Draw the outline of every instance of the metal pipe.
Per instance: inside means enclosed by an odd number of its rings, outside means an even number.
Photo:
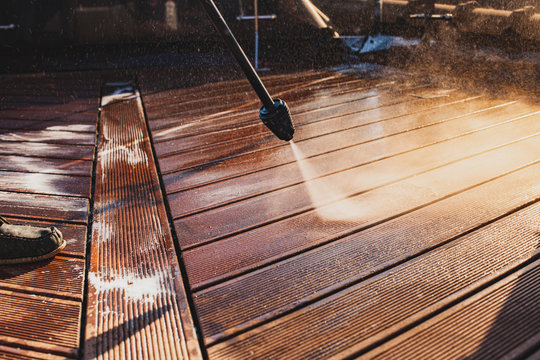
[[[294,128],[289,109],[285,102],[279,99],[273,100],[261,81],[259,77],[232,33],[221,14],[212,0],[200,0],[201,3],[231,52],[244,72],[250,83],[262,102],[264,106],[260,109],[259,116],[262,122],[280,139],[285,141],[289,141],[293,138]]]
[[[255,49],[254,62],[255,70],[258,70],[259,40],[259,26],[258,19],[259,21],[258,12],[258,0],[254,0],[254,15],[255,35]]]

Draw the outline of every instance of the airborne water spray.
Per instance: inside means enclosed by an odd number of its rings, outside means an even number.
[[[295,142],[291,140],[289,143],[303,178],[303,182],[310,197],[311,203],[320,218],[327,221],[347,221],[356,222],[362,219],[366,214],[366,204],[361,200],[348,197],[347,192],[341,187],[350,179],[343,178],[341,173],[328,175],[321,175],[312,164],[313,160],[308,159]]]

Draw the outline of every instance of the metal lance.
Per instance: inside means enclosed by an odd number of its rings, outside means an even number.
[[[233,54],[248,80],[260,99],[263,105],[260,110],[259,117],[268,128],[280,139],[285,141],[289,141],[293,138],[294,130],[291,118],[290,112],[286,103],[282,100],[272,98],[265,87],[242,49],[238,43],[218,9],[212,0],[200,0],[201,3],[228,47],[229,51]]]

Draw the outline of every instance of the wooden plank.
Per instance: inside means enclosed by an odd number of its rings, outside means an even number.
[[[70,197],[70,198],[55,196],[18,193],[0,191],[0,203],[2,203],[2,216],[28,217],[46,220],[48,219],[82,224],[86,224],[88,220],[89,203],[88,199]]]
[[[29,131],[25,130],[10,130],[0,131],[0,141],[7,142],[38,142],[77,145],[95,145],[95,134],[67,131],[55,131],[43,130]]]
[[[119,358],[139,358],[144,357],[164,359],[197,359],[202,357],[197,338],[170,229],[142,109],[140,97],[112,104],[103,107],[100,128],[95,190],[95,198],[92,227],[91,260],[89,270],[88,295],[84,355],[86,359],[114,357]]]
[[[75,122],[95,122],[97,118],[97,107],[95,108],[87,108],[77,112],[31,111],[24,112],[19,109],[13,110],[6,110],[0,111],[0,119],[4,120],[11,119],[17,120],[50,121],[62,120],[68,122],[70,121]]]
[[[155,115],[162,112],[164,106],[174,106],[185,103],[194,103],[211,98],[221,99],[235,93],[240,94],[250,94],[252,99],[253,95],[251,86],[246,79],[234,81],[222,81],[215,83],[206,84],[190,88],[176,88],[168,90],[165,92],[161,91],[154,93],[144,93],[143,98],[148,107],[145,106],[149,113]],[[290,92],[305,85],[318,88],[336,86],[337,83],[344,83],[350,81],[354,81],[356,77],[330,72],[314,72],[303,75],[297,75],[293,77],[280,75],[274,76],[264,77],[265,85],[272,94],[284,91],[284,87]]]
[[[44,121],[13,119],[0,119],[0,129],[24,129],[27,131],[37,131],[44,130],[55,131],[86,132],[95,134],[96,130],[96,121],[88,122],[79,121],[81,122],[58,120],[44,120]]]
[[[233,84],[228,88],[220,91],[215,89],[211,91],[200,94],[193,92],[179,99],[174,97],[166,97],[166,102],[158,101],[156,105],[161,105],[153,109],[150,107],[151,114],[153,119],[158,120],[180,114],[185,115],[191,115],[196,116],[202,112],[208,113],[212,112],[219,113],[228,109],[236,109],[256,105],[259,101],[256,97],[250,85],[243,82],[236,86]],[[289,100],[304,98],[319,92],[324,92],[324,95],[329,95],[333,93],[340,92],[342,87],[346,88],[356,83],[356,80],[347,81],[337,74],[331,74],[324,79],[319,78],[305,82],[300,82],[296,81],[280,85],[276,88],[268,85],[268,91],[272,93],[274,97],[286,95]],[[322,82],[326,85],[321,87],[317,86],[312,87],[309,85],[317,85]],[[339,82],[340,86],[334,86]]]
[[[22,172],[1,171],[3,181],[0,185],[0,190],[7,191],[27,192],[32,193],[38,193],[50,195],[61,195],[83,197],[89,198],[91,189],[91,178],[86,176],[77,176]]]
[[[195,126],[189,126],[189,119],[183,116],[177,117],[176,122],[168,124],[169,126],[157,129],[155,125],[152,127],[154,128],[153,135],[154,141],[158,143],[172,139],[198,135],[215,131],[223,131],[228,129],[235,129],[254,126],[261,124],[253,115],[252,110],[247,111],[243,109],[231,113],[230,116],[225,117],[217,123],[214,121],[209,122],[198,121]],[[295,109],[295,103],[299,103],[299,100],[306,98],[296,92],[281,92],[286,94],[288,102]],[[318,85],[315,89],[311,86],[307,88],[300,88],[305,92],[312,92],[321,88]],[[344,92],[343,88],[352,84],[348,82],[338,87],[339,91]],[[366,80],[356,80],[352,83],[356,84],[361,82],[363,86],[366,86]],[[148,112],[150,119],[154,119],[154,113]],[[223,121],[230,125],[224,126]],[[361,91],[357,88],[352,88],[356,91]],[[331,86],[332,84],[325,84],[325,86]],[[352,91],[350,87],[347,91]]]
[[[184,149],[171,146],[162,148],[160,152],[157,148],[156,151],[161,159],[167,156],[175,156],[173,160],[177,165],[173,168],[176,170],[199,166],[209,162],[217,162],[249,153],[254,153],[262,150],[275,148],[284,146],[284,142],[279,140],[267,129],[260,128],[264,131],[255,137],[240,138],[233,142],[230,141],[209,146],[202,148],[195,148],[193,152],[190,148]],[[342,116],[351,115],[362,116],[358,114],[379,108],[380,106],[393,105],[403,102],[396,92],[392,97],[388,94],[387,102],[374,95],[364,99],[354,106],[347,104],[343,105],[343,114],[340,110],[323,108],[315,114],[305,114],[305,123],[316,126],[322,129],[328,127],[332,128],[332,120]],[[298,122],[300,130],[304,120],[299,116],[294,116],[295,122]],[[320,121],[325,123],[314,124]]]
[[[75,301],[83,302],[83,292],[85,272],[85,263],[84,259],[69,258],[57,256],[50,260],[26,264],[6,265],[0,267],[0,289],[4,289],[31,294],[38,294],[44,296],[69,299]]]
[[[3,155],[0,164],[0,170],[17,171],[36,173],[63,174],[66,175],[91,176],[92,166],[92,161],[88,160],[55,159],[24,156],[8,155]]]
[[[341,148],[339,138],[343,137],[348,138],[349,134],[338,134],[332,143],[336,145],[327,145],[327,139],[306,144],[307,157],[326,148],[337,150],[303,160],[300,165],[296,162],[224,181],[169,195],[172,216],[176,218],[229,203],[278,190],[282,192],[287,191],[286,187],[295,186],[302,193],[309,193],[308,185],[301,184],[306,180],[336,173],[334,178],[343,176],[341,183],[348,175],[360,176],[361,166],[383,160],[455,138],[499,124],[506,129],[522,126],[518,137],[526,135],[525,131],[536,132],[536,124],[534,120],[540,118],[540,113],[532,116],[515,115],[515,113],[529,115],[532,108],[525,106],[513,106],[507,109],[499,108],[471,117],[458,117],[446,122],[435,122],[433,126],[420,127],[407,132],[407,127],[393,135],[392,124],[389,125],[389,136],[385,136],[384,128],[375,133],[375,139],[370,140],[369,130],[359,129],[357,134],[353,130],[350,140],[354,144],[358,138],[359,145]],[[349,185],[347,193],[352,194],[356,192]],[[303,155],[304,145],[300,149]],[[345,170],[343,175],[337,173]],[[496,129],[490,133],[497,133]],[[290,154],[289,158],[295,156]]]
[[[400,95],[405,91],[411,90],[412,85],[405,85],[399,86],[394,83],[385,83],[377,87],[370,83],[362,87],[341,90],[337,96],[328,96],[326,101],[322,101],[319,108],[302,108],[307,102],[303,96],[296,102],[286,98],[295,124],[300,124],[318,121],[327,117],[344,115],[365,110],[370,106],[397,103],[388,94],[392,94],[396,97]],[[178,116],[172,116],[166,120],[157,120],[153,119],[150,123],[153,131],[158,136],[162,136],[176,129],[183,130],[183,137],[210,132],[231,130],[243,126],[260,123],[258,116],[260,105],[258,101],[254,100],[245,107],[232,107],[225,111],[213,113],[204,109],[199,110],[201,114],[196,116],[191,116],[187,113],[182,113]],[[380,95],[383,99],[381,104],[375,103]],[[158,151],[160,156],[165,155]]]
[[[421,104],[415,103],[413,107],[402,104],[372,110],[351,116],[343,116],[327,123],[319,123],[298,127],[294,141],[303,151],[303,155],[307,158],[320,155],[390,136],[435,124],[443,121],[452,119],[453,109],[457,109],[455,114],[465,115],[475,111],[484,111],[488,104],[495,106],[501,103],[490,103],[485,100],[472,100],[468,98],[449,104],[442,104],[434,109],[427,108],[420,119],[418,114],[412,115],[406,110],[424,108]],[[295,156],[288,143],[280,146],[216,161],[211,161],[195,167],[182,170],[171,169],[172,166],[179,166],[176,157],[167,157],[162,159],[160,163],[162,171],[169,170],[163,177],[166,188],[169,193],[186,190],[192,187],[199,186],[242,175],[296,162]],[[381,120],[373,121],[374,114]]]
[[[26,294],[17,293],[0,289],[0,312],[2,316],[2,325],[0,329],[0,345],[29,349],[35,351],[48,352],[57,355],[75,358],[78,354],[79,332],[79,326],[81,306],[80,302],[76,302]]]
[[[0,155],[21,155],[41,157],[46,157],[62,159],[85,160],[92,160],[94,153],[94,146],[77,145],[79,146],[60,144],[55,144],[31,142],[2,142],[0,145]]]
[[[176,139],[169,139],[168,141],[156,144],[156,151],[163,157],[170,156],[171,153],[182,153],[195,150],[201,148],[213,148],[222,143],[229,143],[228,146],[235,146],[235,143],[241,140],[255,141],[262,137],[269,135],[268,129],[259,121],[253,122],[257,119],[251,114],[251,121],[244,125],[238,124],[233,124],[230,128],[219,122],[214,122],[215,125],[220,124],[219,128],[214,131],[208,132],[206,128],[201,129],[200,123],[196,123],[191,126],[181,126],[176,127],[188,134]],[[297,131],[295,141],[300,135],[300,139],[308,137],[308,129],[313,129],[316,125],[319,132],[311,136],[318,136],[338,130],[335,128],[337,121],[328,121],[329,119],[320,113],[313,114],[309,113],[311,116],[306,113],[293,113],[294,124]],[[363,113],[369,112],[371,108],[359,107],[351,106],[346,112],[346,114],[341,114],[345,119],[341,118],[338,109],[330,118],[339,120],[344,122],[348,119],[353,121],[344,128],[352,128],[357,124],[361,124],[358,118],[362,118]],[[412,98],[402,95],[394,94],[391,101],[385,102],[383,98],[377,109],[388,110],[384,108],[401,103],[412,102]],[[364,99],[367,106],[373,105],[369,99]],[[454,100],[460,99],[460,95],[456,94]],[[163,133],[163,131],[154,131],[158,134]],[[190,129],[192,133],[196,130],[197,134],[190,134]],[[339,131],[345,130],[342,126]],[[322,104],[320,109],[325,107]],[[417,103],[417,108],[421,105]],[[290,105],[294,107],[294,103]]]
[[[60,356],[45,352],[39,352],[33,351],[12,347],[0,345],[0,359],[5,360],[64,360],[67,358],[64,356]]]

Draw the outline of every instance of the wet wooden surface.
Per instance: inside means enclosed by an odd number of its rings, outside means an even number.
[[[56,226],[62,233],[67,242],[66,248],[52,260],[22,265],[0,265],[0,358],[74,358],[78,357],[81,314],[84,292],[86,240],[90,207],[92,168],[99,100],[100,78],[83,74],[37,74],[33,75],[5,75],[0,80],[0,214],[13,223],[47,226]]]
[[[538,98],[512,92],[497,97],[479,89],[464,89],[450,79],[439,81],[376,69],[372,71],[314,72],[268,76],[264,79],[272,94],[278,94],[290,106],[296,130],[293,146],[278,140],[257,119],[259,103],[245,81],[234,81],[183,89],[159,90],[159,78],[147,79],[141,89],[170,210],[209,359],[353,358],[359,356],[414,358],[420,350],[427,358],[462,357],[481,358],[508,353],[513,358],[536,352],[540,343],[538,321],[522,321],[539,313],[538,292],[538,201],[540,197],[540,103]],[[509,335],[503,326],[513,322],[520,329]],[[467,330],[471,335],[466,344],[455,337]],[[468,315],[483,320],[470,326]]]
[[[96,72],[5,76],[0,79],[0,213],[14,223],[58,226],[68,241],[66,249],[52,260],[19,266],[0,266],[0,358],[14,359],[119,357],[141,351],[150,358],[198,357],[198,345],[208,359],[449,358],[537,357],[540,347],[539,293],[540,99],[521,92],[499,91],[497,96],[476,88],[464,88],[451,79],[434,79],[382,68],[359,69],[343,67],[338,71],[310,71],[264,76],[269,91],[288,102],[296,129],[293,145],[278,140],[257,119],[259,102],[246,81],[225,80],[214,83],[174,77],[167,71],[139,71],[142,106],[132,115],[133,99],[118,104],[113,117],[122,123],[101,130],[103,145],[98,159],[119,155],[119,164],[96,162],[105,172],[93,179],[100,82]],[[85,298],[86,246],[89,230],[93,233],[92,296]],[[191,316],[201,341],[185,347],[172,339],[187,335],[179,329]],[[133,151],[140,146],[146,155],[143,172]],[[81,325],[86,327],[87,353],[80,353]],[[94,203],[92,185],[99,184],[101,201]],[[160,296],[156,304],[145,291],[154,291],[157,283]],[[89,302],[88,319],[81,319],[84,301]],[[152,203],[154,214],[140,210]],[[98,299],[99,290],[112,296]],[[142,115],[147,114],[149,137]],[[140,279],[155,279],[151,286]],[[91,324],[102,311],[94,330]],[[92,218],[96,229],[88,229]]]

